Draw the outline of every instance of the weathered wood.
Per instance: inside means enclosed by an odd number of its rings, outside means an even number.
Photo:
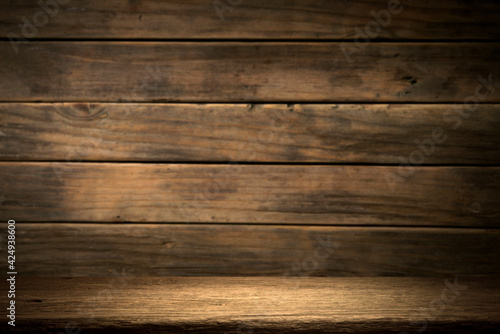
[[[151,102],[333,102],[465,102],[500,102],[499,76],[500,62],[500,43],[481,44],[475,43],[441,44],[373,43],[346,58],[340,43],[273,43],[251,42],[209,43],[69,42],[33,42],[20,46],[19,53],[15,53],[8,42],[1,42],[0,47],[0,101],[94,102],[138,101]],[[487,81],[491,79],[487,87],[482,86],[480,76]]]
[[[416,332],[425,328],[425,333],[495,333],[500,327],[500,319],[498,278],[483,279],[446,276],[438,278],[309,278],[291,281],[278,278],[128,278],[118,277],[96,278],[18,278],[16,328],[8,327],[9,331],[53,332],[69,330],[74,333],[80,331],[86,333],[229,333],[253,332],[264,333],[352,333],[371,334]],[[9,326],[4,320],[2,330]]]
[[[500,164],[500,105],[481,104],[476,111],[470,113],[453,105],[270,105],[236,104],[232,105],[202,104],[62,104],[0,103],[0,159],[19,161],[31,160],[88,161],[184,161],[297,162],[362,163],[400,163],[415,151],[425,153],[423,164]],[[441,129],[443,133],[435,137],[436,129]]]
[[[354,0],[311,0],[291,1],[273,0],[215,1],[201,0],[179,1],[159,1],[149,0],[116,2],[111,0],[89,0],[82,2],[71,1],[59,6],[57,13],[34,33],[28,29],[26,38],[67,38],[162,39],[201,39],[222,38],[245,39],[251,38],[264,39],[270,38],[289,39],[352,39],[357,35],[356,27],[365,32],[365,26],[371,22],[377,22],[371,12],[387,11],[389,0],[358,1]],[[496,0],[484,0],[472,3],[456,0],[443,0],[438,2],[401,0],[401,5],[394,8],[389,18],[381,17],[380,32],[375,25],[370,33],[371,39],[473,39],[498,38],[500,31],[500,8]],[[23,38],[23,16],[33,23],[33,16],[42,11],[37,0],[27,0],[7,1],[0,1],[0,37],[6,38],[13,33]],[[43,22],[43,16],[36,21]],[[52,13],[56,9],[48,9]]]
[[[488,229],[422,228],[268,226],[193,224],[183,225],[167,224],[86,224],[17,223],[16,234],[17,238],[16,264],[24,277],[50,276],[54,277],[107,276],[111,273],[122,273],[127,276],[280,276],[292,277],[313,276],[427,276],[450,275],[500,275],[500,231]],[[1,234],[5,241],[5,227]]]
[[[159,222],[279,223],[292,224],[327,224],[405,225],[498,227],[500,208],[498,195],[500,187],[500,168],[494,167],[473,168],[469,167],[419,167],[320,166],[239,165],[235,164],[204,165],[115,163],[34,163],[0,162],[0,181],[3,192],[3,202],[0,208],[0,217],[22,221]]]

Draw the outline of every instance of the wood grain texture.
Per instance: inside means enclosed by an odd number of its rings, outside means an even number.
[[[327,224],[405,225],[498,227],[499,211],[500,168],[494,167],[473,168],[469,167],[424,167],[316,166],[244,165],[232,164],[212,165],[92,163],[25,163],[1,162],[0,167],[0,180],[3,197],[0,213],[1,220],[14,219],[19,221],[160,222],[278,223],[291,224]]]
[[[425,153],[423,164],[500,164],[500,109],[498,105],[482,104],[473,112],[468,112],[453,105],[288,105],[237,104],[231,105],[209,104],[139,104],[5,103],[0,105],[0,159],[15,161],[43,160],[74,161],[137,161],[204,162],[208,161],[357,163],[384,163],[399,164],[415,151]],[[440,128],[443,134],[435,135]]]
[[[483,279],[450,276],[430,278],[307,278],[291,283],[280,278],[127,278],[119,277],[66,279],[62,278],[18,278],[17,325],[14,330],[27,332],[56,331],[67,328],[87,333],[140,333],[239,333],[243,332],[274,333],[352,333],[371,334],[415,332],[425,327],[427,333],[495,333],[500,327],[500,312],[497,305],[500,294],[497,278]],[[1,325],[4,330],[7,326],[5,320]]]
[[[37,101],[56,102],[107,102],[126,101],[159,102],[391,102],[482,102],[500,102],[500,73],[500,43],[421,44],[417,43],[371,43],[350,56],[351,64],[347,61],[340,43],[304,43],[220,42],[202,43],[76,42],[33,42],[20,46],[19,53],[15,53],[8,42],[1,42],[0,47],[0,101],[21,102]],[[480,76],[488,82],[484,88]]]
[[[273,276],[295,278],[307,276],[387,276],[500,275],[500,231],[495,229],[347,227],[266,226],[194,224],[126,224],[22,223],[16,223],[17,248],[16,255],[18,269],[22,267],[22,277],[63,277],[108,276],[112,273],[130,276]],[[5,241],[7,228],[2,228],[2,235]]]
[[[354,0],[306,0],[296,1],[268,0],[220,1],[220,15],[215,8],[214,1],[199,0],[169,1],[141,0],[137,1],[88,0],[84,2],[71,1],[59,6],[59,10],[48,9],[56,14],[44,25],[38,28],[35,34],[29,31],[26,37],[41,38],[184,39],[226,39],[353,39],[356,35],[355,27],[364,30],[368,22],[376,22],[371,12],[387,11],[389,0],[358,1]],[[372,39],[475,39],[498,38],[500,31],[500,7],[495,0],[484,0],[473,4],[457,0],[446,0],[437,2],[425,1],[414,2],[401,0],[402,8],[394,11],[389,20],[382,18],[384,25]],[[23,38],[22,26],[24,17],[33,22],[33,16],[42,10],[37,0],[0,1],[0,37],[5,38],[14,33]]]

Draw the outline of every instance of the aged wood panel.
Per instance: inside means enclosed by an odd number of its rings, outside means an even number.
[[[19,278],[17,283],[19,292],[16,331],[57,331],[66,329],[88,333],[121,333],[125,332],[170,333],[248,333],[253,331],[261,333],[360,333],[371,334],[416,332],[424,327],[426,333],[493,333],[500,328],[500,312],[497,305],[500,294],[497,278],[482,279],[447,276],[431,278],[306,278],[291,283],[280,278],[129,278],[117,277],[95,278]],[[1,325],[4,329],[8,326],[5,320]]]
[[[268,226],[193,224],[182,225],[172,224],[115,224],[21,223],[17,222],[17,267],[22,269],[23,277],[51,276],[56,277],[107,276],[111,273],[121,273],[127,276],[269,276],[293,277],[314,276],[418,276],[461,275],[500,275],[500,230],[494,229],[343,227]],[[5,238],[6,229],[2,229]]]
[[[473,112],[451,105],[289,105],[235,104],[231,105],[207,104],[117,104],[57,103],[53,104],[15,103],[0,104],[0,159],[19,161],[33,160],[86,161],[172,161],[307,162],[338,163],[386,163],[397,164],[410,159],[412,152],[424,152],[423,164],[500,164],[500,109],[498,105],[482,104]]]
[[[294,1],[272,0],[263,1],[259,0],[214,1],[202,0],[178,1],[160,1],[148,0],[134,1],[90,0],[83,2],[67,1],[62,5],[46,7],[50,17],[44,20],[43,9],[36,0],[4,1],[0,1],[0,37],[25,38],[80,38],[149,39],[209,39],[213,38],[252,39],[353,39],[357,34],[355,27],[364,31],[367,24],[373,25],[370,35],[371,39],[475,39],[498,38],[500,31],[500,8],[497,1],[485,0],[472,4],[457,0],[447,0],[436,2],[402,0],[399,6],[388,8],[389,0],[358,1],[354,0],[308,0]],[[29,29],[34,20],[41,26]],[[390,16],[376,15],[381,12]],[[41,3],[57,2],[46,0]],[[25,16],[29,23],[22,20]]]
[[[8,41],[0,44],[0,101],[94,102],[138,101],[151,102],[384,102],[464,102],[475,103],[500,102],[499,76],[500,62],[500,43],[421,44],[417,43],[372,43],[354,52],[341,50],[342,43],[304,43],[220,42],[202,43],[78,42],[33,42],[22,46],[16,55]]]
[[[25,163],[1,162],[0,167],[0,178],[3,199],[0,214],[1,219],[13,219],[21,221],[160,222],[278,223],[293,224],[328,224],[408,225],[445,226],[498,226],[500,208],[498,195],[500,187],[500,168],[494,167],[473,168],[469,167],[430,167],[316,166],[245,165],[233,164],[201,165],[114,163]]]

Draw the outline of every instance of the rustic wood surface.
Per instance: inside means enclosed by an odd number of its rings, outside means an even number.
[[[1,219],[14,219],[19,221],[160,222],[274,223],[291,224],[308,224],[403,225],[498,227],[500,208],[498,195],[500,187],[500,168],[494,167],[475,168],[471,167],[420,167],[328,166],[205,164],[71,163],[38,163],[0,162],[0,181],[3,199],[0,214]],[[412,174],[400,174],[409,170]]]
[[[428,276],[451,275],[500,275],[500,230],[492,229],[351,227],[270,226],[192,224],[135,224],[17,223],[17,267],[22,268],[22,277],[37,277],[41,276],[66,277],[107,276],[115,272],[128,276],[281,276],[293,277],[314,276]],[[2,228],[2,236],[5,241],[6,228]],[[5,244],[0,249],[5,252]]]
[[[354,0],[303,0],[299,1],[261,0],[210,1],[206,0],[162,1],[146,0],[136,1],[89,0],[85,1],[59,1],[68,3],[58,6],[60,10],[48,9],[54,15],[31,37],[32,31],[25,37],[38,38],[147,39],[316,39],[353,39],[357,32],[355,28],[365,31],[365,26],[376,19],[370,12],[387,11],[389,0],[358,1]],[[384,26],[378,32],[375,26],[370,39],[477,39],[498,38],[500,30],[498,1],[484,0],[473,4],[459,0],[421,1],[401,0],[401,6],[393,9],[389,19],[384,17],[380,19]],[[0,37],[16,36],[24,37],[22,29],[23,17],[33,22],[33,16],[42,10],[36,0],[4,1],[0,2]]]
[[[274,43],[252,42],[169,43],[115,42],[33,42],[21,45],[16,55],[9,42],[0,42],[0,101],[19,102],[106,102],[129,101],[156,102],[405,102],[491,102],[500,102],[499,43],[430,43],[371,43],[346,59],[339,43],[310,43],[292,42]],[[480,76],[488,82],[486,87],[482,86]]]
[[[474,113],[459,109],[454,105],[350,105],[315,104],[311,105],[257,104],[178,104],[48,103],[2,103],[0,107],[0,159],[18,161],[41,160],[76,161],[178,161],[297,162],[398,164],[415,151],[425,152],[424,164],[500,164],[500,106],[490,104],[480,105]],[[435,137],[436,129],[442,129],[442,134]]]
[[[498,333],[500,329],[500,253],[500,132],[500,38],[500,1],[401,1],[402,8],[391,8],[390,23],[377,23],[373,13],[387,9],[396,0],[265,0],[130,0],[126,1],[0,0],[0,221],[17,220],[16,259],[16,328],[1,322],[0,332],[93,333],[403,333]],[[419,145],[416,140],[436,141],[443,133],[447,138],[431,148]],[[6,255],[6,243],[0,243],[0,251]],[[436,276],[422,278],[376,276]],[[7,229],[1,228],[0,237],[4,241]],[[0,299],[4,311],[8,298]],[[5,279],[1,291],[9,291]]]
[[[151,333],[242,333],[331,333],[358,333],[371,334],[415,332],[424,328],[426,333],[493,333],[500,328],[500,311],[497,306],[500,295],[497,278],[484,279],[449,276],[429,278],[307,278],[291,280],[279,278],[129,278],[117,276],[101,278],[18,278],[18,284],[16,331],[56,331],[67,328],[84,333],[146,332]],[[1,325],[4,330],[7,326],[5,320]]]

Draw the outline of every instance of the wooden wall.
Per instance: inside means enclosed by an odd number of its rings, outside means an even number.
[[[0,221],[17,220],[17,263],[24,276],[106,276],[115,271],[134,276],[384,276],[483,275],[500,274],[500,104],[500,6],[497,1],[487,0],[472,4],[462,1],[394,1],[258,0],[114,1],[108,0],[62,1],[44,9],[34,0],[0,1]]]

